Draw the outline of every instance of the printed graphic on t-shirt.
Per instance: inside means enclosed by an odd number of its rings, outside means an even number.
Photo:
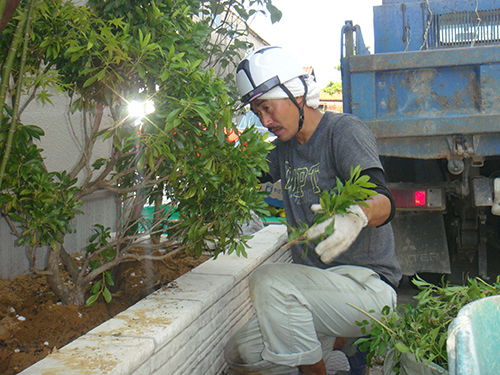
[[[318,163],[314,165],[309,167],[295,168],[290,167],[289,162],[285,162],[286,174],[286,181],[285,190],[290,190],[292,194],[291,195],[296,198],[302,198],[304,195],[304,191],[310,189],[316,194],[320,192],[318,184],[318,175],[320,167]]]

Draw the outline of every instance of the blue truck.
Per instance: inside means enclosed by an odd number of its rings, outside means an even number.
[[[342,30],[342,45],[341,64],[344,112],[354,114],[365,122],[376,136],[382,161],[398,210],[393,222],[397,253],[405,275],[421,273],[446,274],[453,272],[453,261],[471,263],[480,277],[487,278],[494,250],[499,248],[500,182],[500,0],[465,0],[417,1],[383,0],[382,5],[374,7],[374,53],[370,53],[365,45],[359,26],[347,20]]]

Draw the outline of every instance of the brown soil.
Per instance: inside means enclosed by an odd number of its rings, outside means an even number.
[[[153,262],[147,273],[145,265],[136,262],[126,264],[123,269],[124,278],[118,291],[114,294],[111,303],[105,303],[102,297],[90,307],[63,306],[49,288],[44,277],[31,274],[18,276],[12,280],[0,279],[0,374],[7,375],[16,374],[43,358],[56,348],[60,348],[134,304],[148,294],[178,277],[208,259],[207,255],[197,259],[183,254],[177,254],[168,260]]]

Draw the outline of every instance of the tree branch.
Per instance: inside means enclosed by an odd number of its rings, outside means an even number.
[[[103,115],[104,110],[102,104],[97,104],[97,112],[94,121],[93,125],[91,127],[91,134],[87,137],[83,151],[79,161],[70,173],[70,178],[74,179],[87,164],[89,162],[91,153],[96,140],[95,134],[96,135],[100,127]]]
[[[8,225],[11,230],[11,234],[19,238],[21,238],[22,234],[18,231],[14,223],[10,218],[9,216],[4,213],[6,212],[2,212],[2,214],[6,221]]]

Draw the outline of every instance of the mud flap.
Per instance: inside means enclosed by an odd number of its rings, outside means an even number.
[[[392,223],[395,239],[396,254],[404,275],[410,276],[419,273],[451,273],[450,261],[443,216],[442,212],[398,212]]]

